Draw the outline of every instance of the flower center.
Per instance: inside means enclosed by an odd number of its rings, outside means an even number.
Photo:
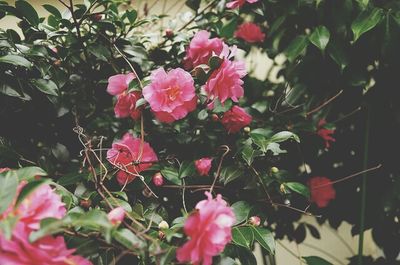
[[[180,87],[178,86],[171,86],[166,89],[166,93],[168,97],[171,101],[175,100],[180,93]]]

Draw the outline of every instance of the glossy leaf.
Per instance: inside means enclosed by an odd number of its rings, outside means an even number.
[[[382,9],[378,8],[373,8],[373,9],[362,12],[353,22],[351,26],[354,36],[354,41],[357,41],[359,38],[361,36],[368,31],[372,29],[380,22],[381,22],[384,17],[384,13]]]
[[[328,29],[324,26],[321,25],[314,29],[313,33],[311,34],[309,38],[311,43],[312,43],[321,50],[324,51],[329,42],[330,38],[330,33]]]

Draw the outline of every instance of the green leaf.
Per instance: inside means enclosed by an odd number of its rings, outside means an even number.
[[[15,6],[18,11],[28,22],[34,26],[37,26],[39,23],[40,22],[39,17],[37,13],[33,7],[26,1],[22,0],[19,0],[15,2]]]
[[[200,6],[201,0],[186,0],[185,4],[190,8],[195,11],[197,11],[198,10]]]
[[[273,254],[275,251],[275,243],[273,235],[268,229],[257,227],[252,226],[251,228],[253,229],[255,240],[266,250],[270,253]]]
[[[168,180],[173,183],[177,185],[181,185],[181,178],[180,180],[179,175],[176,169],[171,167],[166,167],[161,170],[161,174]]]
[[[97,44],[95,44],[88,47],[87,50],[97,58],[105,62],[108,62],[110,57],[111,57],[111,53],[105,46]]]
[[[246,221],[248,218],[249,213],[251,209],[251,205],[248,203],[244,201],[237,201],[239,202],[235,202],[231,207],[235,215],[236,221],[234,225],[236,225]]]
[[[208,113],[206,109],[204,109],[200,111],[197,116],[199,120],[204,120],[208,117]]]
[[[306,197],[306,198],[310,198],[310,192],[308,187],[300,183],[296,182],[288,182],[284,184],[286,186],[293,191],[294,191]]]
[[[136,103],[135,108],[138,108],[143,105],[146,104],[147,101],[143,98],[141,98],[137,100]]]
[[[269,140],[269,142],[273,142],[277,143],[287,141],[285,140],[293,139],[297,142],[300,143],[300,141],[299,137],[295,134],[291,132],[287,131],[281,131],[272,136]]]
[[[254,238],[254,234],[252,229],[250,228],[252,227],[245,226],[243,227],[234,227],[232,230],[232,239],[234,243],[243,247],[250,249],[252,245]]]
[[[384,13],[382,9],[378,8],[374,8],[370,10],[366,10],[359,14],[359,15],[353,22],[351,26],[354,36],[354,41],[357,41],[361,35],[374,28],[384,17]]]
[[[269,143],[266,147],[266,151],[270,150],[273,154],[275,156],[280,154],[287,153],[287,151],[280,148],[280,144],[275,142],[271,143]]]
[[[285,50],[284,53],[287,56],[288,60],[292,62],[293,61],[305,50],[309,43],[308,37],[304,35],[299,35],[301,36],[297,36],[289,45]]]
[[[33,85],[37,88],[42,92],[46,94],[54,96],[58,96],[58,88],[56,84],[53,81],[44,79],[32,79],[31,81],[32,85]]]
[[[311,34],[309,38],[311,43],[312,43],[322,51],[324,51],[326,47],[329,42],[330,37],[330,33],[328,29],[324,26],[321,25],[314,29],[313,33]]]
[[[176,255],[176,247],[169,247],[168,250],[166,250],[165,254],[162,255],[160,259],[160,265],[167,265],[174,264],[171,262],[175,259]]]
[[[18,196],[16,203],[16,207],[17,206],[26,198],[31,194],[38,188],[42,185],[50,183],[52,181],[49,179],[41,179],[37,180],[34,180],[25,185]]]
[[[137,11],[135,10],[127,10],[125,14],[126,14],[126,16],[131,24],[133,24],[137,18]]]
[[[54,218],[45,218],[40,221],[40,229],[31,233],[29,237],[30,242],[33,242],[45,236],[55,234],[63,231],[63,230],[66,225],[62,220]]]
[[[223,25],[220,32],[220,37],[231,38],[233,37],[235,29],[236,29],[237,25],[237,18],[235,17]]]
[[[0,62],[11,64],[19,66],[22,66],[27,68],[31,68],[31,62],[26,59],[25,58],[18,55],[15,55],[10,54],[0,57]]]
[[[221,180],[223,181],[224,185],[226,185],[241,176],[242,176],[243,172],[241,169],[235,166],[227,166],[229,167],[225,167],[221,170],[220,179]]]
[[[345,53],[346,49],[339,44],[338,42],[333,42],[331,41],[328,46],[328,54],[339,66],[342,73],[343,71],[347,65],[348,65],[349,61],[347,54]]]
[[[6,238],[4,239],[10,240],[11,238],[14,227],[19,219],[18,216],[8,216],[0,221],[0,234]]]
[[[208,64],[211,70],[215,69],[219,67],[223,61],[223,59],[218,56],[214,56],[210,57],[210,58],[208,62]]]
[[[33,179],[37,176],[45,176],[49,175],[42,169],[38,167],[33,166],[31,167],[26,167],[15,170],[14,170],[20,181],[22,180],[26,180],[29,181]]]
[[[368,6],[369,2],[369,0],[356,0],[363,9],[364,9]]]
[[[62,18],[62,16],[60,12],[57,8],[53,6],[48,4],[43,4],[45,5],[42,5],[46,10],[57,18],[60,19]]]
[[[302,257],[308,265],[333,265],[333,264],[320,257],[316,256],[308,256],[306,257]]]
[[[138,237],[129,230],[125,228],[123,228],[118,230],[113,233],[113,238],[128,249],[140,249],[144,247],[145,243]]]
[[[242,157],[249,166],[253,163],[254,158],[261,155],[262,153],[261,151],[253,149],[251,145],[246,145],[242,151]]]
[[[16,195],[17,188],[18,184],[18,180],[17,175],[14,171],[8,171],[0,174],[0,214],[4,212],[9,206],[13,201]]]
[[[196,171],[195,166],[193,161],[183,161],[180,167],[179,172],[179,173],[178,177],[180,178],[189,177],[187,176],[192,176],[195,172]]]

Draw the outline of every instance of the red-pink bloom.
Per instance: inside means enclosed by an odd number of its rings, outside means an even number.
[[[308,181],[308,185],[310,190],[311,196],[311,201],[315,203],[320,208],[326,207],[330,201],[336,197],[336,192],[334,188],[330,179],[326,177],[313,177]]]
[[[164,179],[161,173],[159,172],[158,172],[153,176],[152,180],[154,185],[158,187],[162,186],[164,183]]]
[[[250,124],[252,120],[252,117],[248,114],[246,113],[244,109],[238,106],[233,106],[229,111],[225,112],[221,120],[221,122],[226,129],[227,129],[228,133],[235,133],[239,131],[244,127]]]
[[[108,81],[107,92],[112,95],[116,95],[120,94],[126,90],[127,90],[131,81],[136,78],[134,74],[133,73],[130,73],[126,74],[119,74],[109,77]]]
[[[323,139],[325,143],[325,147],[328,148],[330,147],[330,142],[335,142],[335,139],[331,136],[335,131],[335,129],[327,129],[323,127],[326,125],[326,121],[323,119],[322,119],[318,122],[317,133],[322,139]]]
[[[183,118],[190,112],[196,108],[197,101],[197,97],[195,93],[194,81],[189,73],[180,68],[172,69],[167,73],[162,67],[152,72],[151,77],[151,83],[143,89],[143,95],[150,106],[157,119],[162,122],[170,123]]]
[[[10,170],[10,168],[0,168],[0,173],[2,173]]]
[[[211,168],[211,163],[213,159],[211,158],[206,157],[195,161],[195,166],[198,173],[202,176],[206,176],[208,175]]]
[[[224,57],[222,62],[219,68],[215,69],[205,84],[204,88],[209,98],[213,100],[218,97],[221,103],[223,103],[229,98],[235,102],[239,101],[237,100],[244,95],[244,91],[242,86],[244,82],[240,79],[247,74],[245,67],[245,62],[240,62],[228,60],[235,54],[236,47],[233,47],[231,55],[228,56],[228,51],[223,51],[222,54]]]
[[[129,93],[127,93],[123,92],[117,96],[117,101],[114,107],[114,111],[117,118],[124,118],[129,116],[134,120],[136,120],[140,118],[141,111],[140,108],[136,108],[136,104],[137,100],[141,97],[141,93],[137,91]]]
[[[201,30],[196,33],[192,39],[188,47],[186,52],[186,56],[184,62],[185,69],[191,69],[201,64],[207,64],[209,59],[213,55],[220,55],[224,47],[224,43],[221,39],[217,38],[210,38],[210,33],[205,30]]]
[[[107,216],[110,222],[114,225],[118,224],[122,222],[124,218],[126,213],[123,207],[117,207],[113,209],[107,214]]]
[[[157,156],[154,151],[151,147],[147,142],[143,142],[142,151],[141,150],[141,139],[135,138],[130,134],[126,133],[122,139],[112,144],[112,148],[107,151],[107,158],[110,163],[121,168],[117,174],[117,180],[119,184],[123,185],[130,182],[134,180],[135,176],[126,172],[127,171],[131,173],[136,174],[141,172],[152,166],[152,163],[158,161]],[[136,165],[135,163],[139,163]]]
[[[250,43],[252,43],[263,42],[265,38],[265,34],[262,32],[260,27],[256,24],[250,22],[246,22],[246,23],[241,24],[235,32],[235,37],[240,38]]]
[[[234,0],[226,4],[226,7],[232,9],[239,7],[240,7],[245,4],[245,2],[251,3],[255,3],[259,1],[257,0]]]
[[[177,260],[180,262],[190,262],[197,265],[199,264],[208,265],[212,265],[212,257],[222,252],[225,247],[231,240],[231,228],[235,221],[235,217],[232,210],[222,198],[220,194],[214,199],[210,193],[206,191],[207,200],[200,201],[196,206],[196,211],[189,216],[184,225],[184,232],[190,239],[182,247],[177,250]]]
[[[55,237],[47,236],[32,243],[29,242],[29,235],[31,230],[22,222],[18,222],[14,228],[11,240],[8,240],[0,234],[0,264],[5,265],[91,265],[92,263],[80,256],[71,255],[76,251],[73,249],[68,249],[62,236]]]

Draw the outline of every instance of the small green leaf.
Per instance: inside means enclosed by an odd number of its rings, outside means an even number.
[[[4,212],[9,206],[15,198],[18,184],[18,179],[17,174],[13,171],[8,171],[0,174],[0,214]]]
[[[333,264],[320,257],[316,256],[309,256],[305,257],[301,257],[307,262],[307,265],[333,265]]]
[[[251,165],[253,162],[254,158],[261,155],[263,153],[259,150],[257,150],[253,149],[251,145],[246,145],[242,151],[242,157],[248,165]]]
[[[53,6],[48,4],[43,4],[45,5],[42,5],[46,10],[57,18],[60,19],[62,18],[62,16],[60,12],[57,8]]]
[[[30,234],[29,239],[30,242],[33,242],[45,236],[50,235],[61,232],[64,228],[66,224],[64,224],[63,220],[58,219],[54,218],[45,218],[40,221],[40,229],[36,231],[34,231]]]
[[[252,245],[254,238],[254,234],[252,229],[250,228],[252,227],[245,226],[243,227],[234,227],[232,230],[232,239],[234,243],[243,247],[250,249]]]
[[[343,47],[337,42],[333,42],[331,41],[328,46],[328,53],[331,58],[339,65],[341,72],[344,70],[347,65],[348,65],[349,61],[347,54],[345,53],[346,49]]]
[[[50,183],[52,181],[49,179],[41,179],[37,180],[34,180],[25,185],[19,194],[16,202],[16,206],[17,206],[26,198],[42,185]]]
[[[44,79],[32,79],[31,81],[32,85],[33,85],[37,88],[42,92],[46,94],[54,96],[58,96],[58,88],[56,84],[53,81]]]
[[[136,103],[135,108],[138,108],[143,105],[146,104],[147,101],[143,98],[141,98],[137,100]]]
[[[300,183],[296,182],[288,182],[284,184],[286,186],[293,191],[294,191],[302,195],[307,198],[311,197],[310,196],[310,192],[307,186],[304,185]]]
[[[16,55],[9,54],[1,57],[0,58],[0,62],[11,64],[19,66],[22,66],[27,68],[31,68],[32,63],[23,57]]]
[[[235,217],[236,221],[234,225],[240,224],[248,219],[248,216],[251,209],[251,205],[248,203],[244,201],[237,201],[239,202],[235,202],[231,207],[235,215]]]
[[[173,183],[177,185],[181,185],[181,178],[180,180],[179,175],[177,171],[177,170],[171,167],[166,167],[161,170],[161,174],[168,180]]]
[[[304,35],[299,35],[301,36],[297,36],[289,45],[285,50],[284,52],[287,57],[291,62],[293,61],[305,50],[309,43],[308,37]]]
[[[14,170],[20,181],[23,180],[31,181],[34,177],[39,176],[45,176],[49,175],[42,169],[38,167],[33,166],[31,167],[26,167],[15,170]]]
[[[137,11],[135,10],[127,10],[125,14],[126,14],[126,16],[131,24],[133,24],[137,18]]]
[[[113,238],[128,249],[139,249],[144,248],[145,244],[142,240],[129,230],[125,228],[123,228],[118,230],[113,233]]]
[[[170,247],[164,252],[166,253],[162,255],[160,259],[160,265],[167,265],[174,264],[171,262],[175,259],[176,255],[176,247]]]
[[[275,243],[273,235],[268,229],[257,227],[252,226],[251,228],[253,229],[255,240],[266,250],[270,253],[273,254],[275,251]]]
[[[230,166],[228,167],[224,167],[221,171],[220,178],[223,182],[225,186],[226,185],[236,179],[243,175],[243,171],[239,168],[235,166]]]
[[[220,31],[220,37],[231,38],[233,37],[235,29],[236,29],[237,25],[237,18],[235,17],[223,25]]]
[[[180,167],[179,172],[179,178],[183,178],[185,177],[192,176],[195,172],[196,171],[195,167],[194,162],[190,161],[183,161]]]
[[[374,8],[370,10],[366,10],[359,14],[359,15],[353,22],[351,26],[354,36],[354,41],[357,41],[361,35],[374,28],[384,17],[384,13],[382,9],[378,8]]]
[[[215,69],[219,67],[223,61],[223,59],[218,56],[214,56],[210,57],[210,58],[208,62],[208,64],[211,70]]]
[[[27,1],[21,0],[19,0],[15,2],[15,6],[18,11],[28,22],[34,26],[37,26],[39,23],[40,22],[39,17],[37,13],[33,7]]]
[[[269,140],[269,142],[274,142],[276,143],[283,142],[289,139],[293,139],[297,142],[300,143],[300,141],[299,137],[295,134],[291,132],[287,131],[281,131],[272,136]]]
[[[312,43],[322,51],[324,51],[329,42],[330,37],[330,33],[328,29],[324,26],[321,25],[314,29],[313,33],[311,34],[309,38],[311,43]]]

